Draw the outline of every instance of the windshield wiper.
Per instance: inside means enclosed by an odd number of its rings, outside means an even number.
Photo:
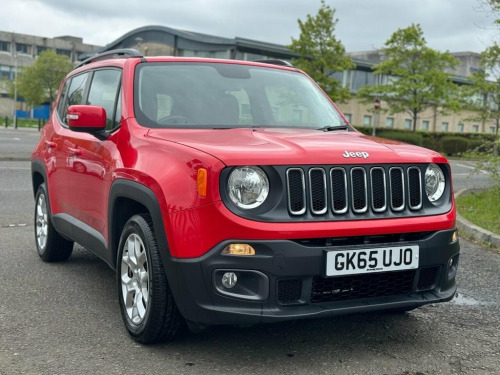
[[[348,125],[342,125],[338,126],[325,126],[321,128],[318,128],[318,130],[323,130],[321,131],[327,132],[339,130],[344,130],[348,129]]]

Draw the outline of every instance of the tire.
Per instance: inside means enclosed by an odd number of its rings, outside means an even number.
[[[152,344],[173,339],[180,331],[184,321],[176,305],[169,287],[157,244],[150,216],[146,214],[139,214],[130,218],[125,225],[120,238],[117,261],[117,287],[121,313],[127,330],[135,340],[144,344]]]
[[[38,189],[35,199],[34,228],[36,245],[38,254],[43,261],[48,262],[55,262],[67,260],[71,255],[73,248],[73,241],[68,240],[63,237],[57,232],[52,223],[50,208],[47,191],[45,184],[41,184]]]

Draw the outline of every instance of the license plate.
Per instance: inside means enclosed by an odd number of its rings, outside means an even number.
[[[326,276],[334,276],[381,272],[414,269],[418,268],[419,262],[419,245],[413,245],[411,246],[389,247],[370,249],[362,249],[338,251],[328,251],[326,257]]]

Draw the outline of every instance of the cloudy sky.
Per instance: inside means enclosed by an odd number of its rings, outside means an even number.
[[[239,37],[287,45],[299,35],[298,19],[305,20],[307,14],[316,15],[321,4],[319,0],[77,0],[1,0],[0,13],[0,30],[49,37],[68,35],[83,37],[85,43],[100,45],[106,45],[134,28],[150,25],[159,25],[224,37]],[[443,51],[468,51],[479,52],[485,49],[500,33],[493,25],[494,18],[482,4],[483,0],[326,0],[327,4],[336,9],[335,15],[338,20],[335,35],[350,52],[381,48],[392,33],[413,23],[420,23],[429,47]]]

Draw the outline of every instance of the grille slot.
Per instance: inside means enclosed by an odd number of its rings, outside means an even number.
[[[356,216],[370,212],[376,214],[388,212],[398,213],[407,210],[415,211],[423,209],[423,187],[421,167],[417,166],[404,167],[400,166],[368,166],[294,167],[286,169],[287,202],[290,215],[299,216],[308,214],[316,216],[334,215],[332,216],[349,215]]]
[[[319,303],[378,297],[411,293],[415,274],[414,270],[409,271],[404,271],[346,276],[327,278],[317,276],[313,278],[313,282],[311,294],[311,303]]]
[[[356,167],[351,170],[351,183],[352,205],[353,211],[356,213],[363,213],[367,211],[367,191],[366,172],[364,168]]]
[[[311,168],[309,171],[309,185],[311,201],[311,208],[313,213],[318,215],[323,214],[327,212],[327,199],[326,180],[326,176],[325,172],[323,168]]]
[[[301,296],[302,290],[302,279],[287,279],[285,280],[278,280],[278,301],[282,304],[289,304],[298,302]]]
[[[381,212],[385,211],[387,207],[386,202],[386,186],[385,173],[384,168],[376,167],[371,169],[370,173],[371,179],[372,208],[374,212]]]
[[[330,172],[331,183],[332,199],[332,206],[334,214],[341,214],[346,213],[348,209],[347,190],[347,178],[345,169],[341,168],[333,168]]]
[[[408,179],[409,201],[409,205],[410,209],[415,210],[419,210],[422,206],[422,199],[421,172],[419,168],[415,167],[410,167],[408,170]]]
[[[439,267],[428,267],[430,268],[425,268],[420,270],[418,282],[418,286],[417,286],[419,290],[425,290],[432,289],[436,281],[436,276],[437,278],[438,274]]]
[[[305,213],[306,209],[305,186],[304,173],[302,169],[298,168],[293,168],[288,170],[287,171],[288,200],[288,206],[289,210],[292,215],[301,215]]]
[[[404,196],[404,186],[403,171],[401,167],[395,167],[390,169],[389,174],[390,172],[390,181],[391,203],[391,208],[395,211],[400,211],[404,209],[404,203],[405,205]]]

